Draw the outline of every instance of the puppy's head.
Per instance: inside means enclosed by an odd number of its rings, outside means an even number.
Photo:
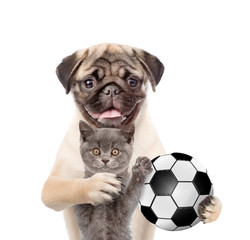
[[[76,103],[80,111],[86,120],[97,127],[114,127],[118,128],[133,122],[138,114],[146,96],[146,88],[149,81],[154,91],[156,86],[160,80],[164,70],[163,64],[154,56],[142,50],[123,45],[111,44],[101,44],[84,50],[80,50],[65,58],[57,68],[57,75],[60,81],[66,90],[66,93],[72,92]]]

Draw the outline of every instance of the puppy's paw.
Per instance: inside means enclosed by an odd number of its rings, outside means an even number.
[[[210,223],[216,220],[219,216],[221,211],[222,205],[220,201],[217,197],[212,196],[208,196],[199,204],[198,208],[198,212],[200,220],[204,223]]]
[[[120,195],[121,189],[121,182],[117,179],[116,174],[110,173],[97,173],[88,179],[88,191],[89,203],[90,203],[95,206],[99,204],[107,203],[113,201],[113,199]]]
[[[152,164],[149,158],[142,156],[144,157],[139,157],[137,158],[135,166],[133,166],[132,170],[133,174],[133,178],[134,176],[137,182],[138,182],[142,179],[144,179],[149,175],[152,170]]]

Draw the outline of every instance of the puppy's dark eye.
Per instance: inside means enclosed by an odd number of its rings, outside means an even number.
[[[95,81],[92,79],[87,79],[83,81],[83,86],[88,89],[90,89],[94,87],[95,85]]]
[[[129,78],[127,81],[128,85],[132,88],[137,88],[139,85],[140,81],[134,78]]]

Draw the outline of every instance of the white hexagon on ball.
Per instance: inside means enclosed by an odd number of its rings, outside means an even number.
[[[198,159],[192,158],[191,162],[195,167],[197,170],[198,171],[207,173],[205,172],[207,172],[206,168],[197,160]]]
[[[150,207],[155,196],[155,195],[150,185],[151,184],[147,184],[143,187],[140,197],[140,204],[147,207]]]
[[[179,181],[191,181],[193,180],[195,175],[197,171],[192,164],[188,161],[179,161],[173,166],[172,171],[178,180]]]
[[[199,217],[198,217],[195,219],[195,221],[191,224],[191,228],[192,227],[199,223],[200,221]],[[197,213],[197,216],[199,215]]]
[[[156,223],[156,226],[165,230],[174,231],[177,227],[173,222],[172,220],[168,219],[158,219]]]
[[[185,230],[191,227],[189,226],[182,226],[184,227],[179,227],[174,230],[176,231],[180,231]]]
[[[176,205],[170,196],[157,196],[154,201],[152,206],[151,207],[154,212],[158,218],[171,218],[175,211],[176,211],[177,207]]]
[[[197,200],[194,206],[194,209],[197,215],[198,215],[198,211],[199,205],[205,198],[209,196],[210,195],[200,195]]]
[[[171,155],[164,155],[159,158],[158,157],[154,163],[153,161],[153,164],[157,171],[163,170],[167,170],[171,169],[173,165],[176,161],[176,159]]]
[[[178,183],[172,195],[173,197],[173,198],[178,206],[179,207],[192,207],[195,203],[198,197],[198,193],[196,189],[192,183],[184,183],[180,182],[182,183]]]

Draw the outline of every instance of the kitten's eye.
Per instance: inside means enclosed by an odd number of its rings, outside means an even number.
[[[96,155],[100,155],[100,150],[98,148],[94,148],[92,151],[93,155],[98,156]]]
[[[119,150],[117,149],[113,149],[111,153],[113,156],[117,156],[119,154]]]

